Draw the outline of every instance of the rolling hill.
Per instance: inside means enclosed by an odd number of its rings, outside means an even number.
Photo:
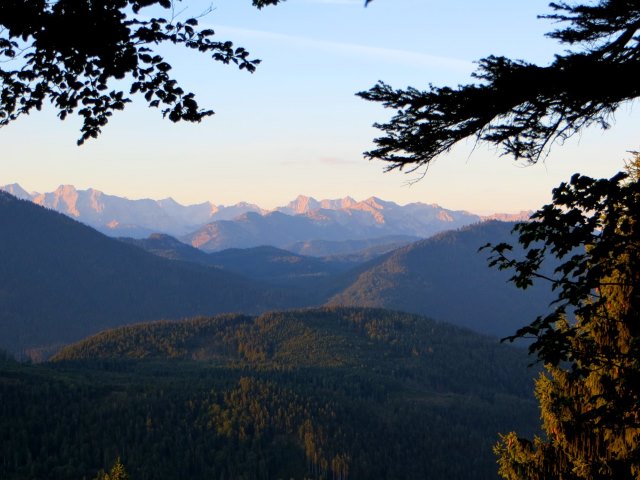
[[[403,367],[407,376],[454,391],[465,392],[503,387],[512,393],[530,395],[529,380],[523,381],[515,372],[526,369],[527,355],[522,350],[500,345],[496,337],[488,337],[460,327],[411,314],[374,308],[325,307],[320,308],[269,312],[256,316],[229,314],[178,321],[160,321],[124,326],[104,331],[64,348],[53,357],[51,361],[104,360],[110,359],[151,360],[179,359],[211,362],[220,366],[238,366],[254,369],[263,368],[274,369],[339,367],[372,370],[389,373]]]
[[[418,316],[376,309],[325,308],[269,313],[258,316],[228,315],[175,322],[156,322],[108,330],[62,350],[51,363],[25,367],[0,359],[0,394],[3,399],[0,418],[0,457],[12,459],[0,463],[0,475],[3,479],[46,478],[53,480],[92,477],[119,456],[133,478],[154,478],[158,480],[240,478],[250,480],[268,478],[332,478],[368,480],[431,478],[496,479],[496,465],[491,449],[499,431],[517,430],[532,433],[538,412],[531,394],[532,377],[536,372],[526,368],[528,360],[523,351],[498,344],[496,340]]]

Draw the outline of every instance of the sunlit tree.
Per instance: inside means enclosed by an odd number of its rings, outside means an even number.
[[[518,226],[521,241],[528,250],[525,260],[509,259],[510,246],[504,244],[494,247],[493,262],[503,268],[515,268],[514,283],[525,288],[537,279],[550,280],[558,293],[553,312],[521,330],[516,336],[532,335],[535,340],[531,347],[546,363],[546,370],[536,382],[536,395],[539,401],[545,436],[531,441],[518,438],[514,432],[504,435],[495,450],[499,458],[500,474],[507,479],[640,479],[640,180],[637,174],[640,158],[637,154],[626,174],[619,174],[608,180],[597,180],[577,175],[554,191],[553,202],[535,214],[533,222]],[[540,265],[550,254],[562,261],[555,271],[556,277],[547,277],[540,273]]]

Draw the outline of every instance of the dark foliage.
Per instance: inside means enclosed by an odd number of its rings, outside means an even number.
[[[170,44],[197,51],[222,64],[235,64],[239,69],[254,72],[260,60],[250,58],[249,52],[227,40],[214,40],[215,31],[199,28],[199,16],[182,19],[175,15],[176,0],[3,0],[0,4],[0,60],[4,65],[0,70],[0,126],[6,125],[20,116],[41,109],[47,100],[57,109],[60,120],[75,112],[84,119],[78,144],[97,137],[115,111],[122,110],[135,94],[141,95],[150,107],[161,108],[162,115],[173,122],[184,121],[197,122],[213,114],[212,110],[200,108],[193,93],[185,92],[169,73],[173,66],[157,52],[159,45]],[[256,8],[279,4],[285,0],[251,0]],[[166,11],[167,16],[153,16],[157,10]],[[128,88],[121,89],[122,80]]]
[[[554,191],[553,202],[534,214],[534,222],[519,225],[520,242],[528,249],[522,260],[510,259],[510,245],[493,246],[494,257],[492,262],[500,267],[515,270],[512,281],[522,288],[527,288],[535,281],[545,280],[551,282],[557,293],[554,312],[537,320],[517,333],[516,337],[531,335],[536,340],[530,347],[546,365],[546,372],[536,383],[536,394],[540,402],[546,438],[535,438],[532,442],[518,438],[513,432],[503,437],[495,449],[499,457],[500,472],[504,478],[542,480],[549,478],[602,479],[638,478],[640,471],[640,390],[640,326],[639,322],[640,296],[638,289],[640,278],[640,183],[636,175],[639,156],[630,167],[631,179],[621,173],[610,179],[595,180],[578,174]],[[561,262],[552,275],[541,274],[539,267],[542,258],[555,256]]]
[[[120,457],[132,479],[261,479],[292,478],[336,479],[495,478],[495,463],[489,451],[497,429],[515,427],[527,430],[535,421],[535,409],[530,396],[531,372],[523,369],[526,355],[471,332],[411,315],[367,309],[326,309],[266,314],[259,317],[228,316],[146,324],[109,331],[70,347],[59,355],[57,363],[27,367],[14,364],[0,367],[0,477],[8,480],[90,478]]]
[[[580,332],[574,328],[558,330],[556,323],[570,314],[589,320],[613,300],[605,294],[608,286],[616,285],[621,288],[633,288],[640,268],[640,233],[638,216],[640,212],[640,185],[639,181],[626,182],[627,175],[620,173],[610,179],[597,179],[575,174],[569,183],[563,183],[553,191],[553,202],[532,215],[533,222],[517,224],[514,230],[519,236],[519,241],[528,252],[520,261],[511,255],[513,247],[506,243],[494,246],[490,265],[516,271],[511,281],[520,288],[525,289],[533,285],[534,280],[547,280],[557,292],[552,313],[537,318],[532,324],[519,330],[514,337],[531,336],[537,340],[531,346],[531,352],[537,352],[544,361],[556,365],[562,361],[572,360],[571,339]],[[556,257],[559,263],[552,275],[540,271],[543,261],[550,257]],[[616,362],[614,357],[599,359],[604,362]],[[631,356],[638,354],[633,351],[627,354]],[[638,299],[628,299],[634,303]]]
[[[545,436],[529,441],[512,433],[505,435],[496,447],[501,475],[508,480],[585,479],[632,479],[640,476],[640,407],[639,328],[640,234],[638,227],[640,204],[637,153],[629,181],[623,173],[608,179],[595,180],[578,174],[554,191],[553,202],[532,216],[534,221],[515,228],[526,251],[521,260],[508,243],[494,246],[492,264],[504,269],[516,269],[511,281],[525,290],[536,280],[548,280],[556,293],[553,312],[542,316],[510,338],[533,337],[531,349],[545,365],[546,373],[536,382],[536,395],[540,403]],[[493,56],[481,60],[476,84],[450,88],[431,87],[429,91],[395,90],[383,83],[359,95],[399,111],[388,124],[378,125],[387,135],[376,140],[378,148],[367,155],[390,162],[388,169],[424,166],[464,138],[472,137],[501,146],[505,154],[534,163],[544,156],[554,142],[562,141],[593,123],[607,129],[611,117],[621,104],[640,96],[640,88],[634,80],[640,72],[640,3],[628,0],[598,0],[590,3],[564,2],[550,4],[555,13],[546,17],[566,25],[549,35],[571,48],[545,67]],[[556,258],[558,265],[552,273],[541,270],[543,260]]]
[[[173,16],[175,0],[3,0],[0,5],[0,59],[3,63],[0,73],[0,127],[35,109],[40,110],[47,99],[57,109],[60,120],[75,112],[84,119],[78,144],[98,135],[114,111],[122,110],[134,94],[142,95],[150,107],[161,108],[164,116],[175,122],[182,120],[196,122],[214,112],[199,107],[193,93],[185,92],[169,74],[172,67],[157,51],[159,45],[172,44],[203,53],[224,64],[233,64],[252,73],[259,61],[250,58],[247,51],[229,41],[215,41],[213,30],[198,28],[198,18],[179,20]],[[170,17],[150,17],[144,9],[150,7],[169,11]],[[259,8],[278,4],[282,0],[253,0],[253,5]],[[128,92],[117,86],[120,80],[126,81]]]
[[[387,169],[408,167],[412,170],[425,165],[463,139],[475,137],[479,140],[499,145],[504,153],[534,163],[544,156],[553,143],[564,140],[592,124],[607,128],[613,114],[621,104],[640,96],[640,86],[636,80],[640,73],[640,45],[637,34],[640,27],[640,6],[636,0],[600,0],[589,5],[572,2],[551,3],[554,14],[544,17],[564,23],[566,27],[548,34],[573,49],[557,56],[549,66],[540,66],[519,60],[490,56],[479,61],[479,70],[473,75],[480,82],[455,88],[430,86],[425,92],[415,88],[395,89],[382,82],[368,91],[358,93],[362,98],[382,103],[385,107],[397,110],[396,114],[387,124],[375,124],[385,135],[375,140],[378,147],[365,155],[389,162]]]

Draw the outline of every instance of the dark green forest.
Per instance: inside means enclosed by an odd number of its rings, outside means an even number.
[[[495,339],[417,316],[375,309],[328,308],[264,314],[260,316],[227,315],[176,322],[157,322],[109,330],[62,350],[51,362],[35,365],[18,364],[5,357],[0,363],[0,479],[91,479],[120,457],[132,479],[323,479],[496,478],[495,459],[490,452],[498,431],[513,429],[533,433],[538,414],[531,394],[533,370],[527,368],[526,352],[498,344]]]

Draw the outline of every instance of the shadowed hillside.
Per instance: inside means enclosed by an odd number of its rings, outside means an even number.
[[[105,236],[63,215],[0,192],[0,297],[0,347],[19,354],[27,348],[47,346],[73,341],[106,328],[139,321],[232,311],[258,312],[277,307],[290,306],[293,301],[288,294],[260,285],[240,276],[209,267],[167,260]]]
[[[488,243],[516,243],[510,232],[514,223],[490,221],[453,231],[449,231],[399,249],[356,269],[341,280],[348,282],[349,286],[331,298],[329,304],[389,308],[427,315],[433,318],[467,327],[479,332],[503,337],[512,334],[519,328],[527,324],[543,311],[551,300],[550,292],[542,286],[530,288],[525,292],[517,289],[509,283],[510,273],[487,267],[487,252],[478,252],[479,248]]]
[[[139,247],[149,252],[164,258],[191,262],[216,268],[244,276],[250,279],[288,289],[299,300],[299,304],[312,305],[322,304],[328,296],[327,291],[334,292],[334,277],[351,269],[364,261],[359,255],[319,258],[300,255],[271,246],[262,246],[242,249],[233,248],[211,253],[207,253],[185,244],[170,236],[162,234],[153,234],[146,239],[120,238],[119,240]]]
[[[169,235],[160,233],[154,233],[145,238],[119,237],[118,240],[128,244],[134,245],[158,256],[172,260],[185,261],[209,266],[213,266],[215,262],[212,261],[210,256],[203,251],[184,243]]]
[[[287,246],[284,248],[298,254],[319,257],[328,257],[337,256],[359,258],[365,261],[410,243],[420,240],[419,237],[398,235],[358,240],[342,240],[338,241],[320,240],[313,240],[302,242],[298,242]]]

